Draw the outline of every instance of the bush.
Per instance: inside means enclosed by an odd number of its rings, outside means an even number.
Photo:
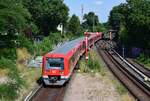
[[[19,48],[23,48],[23,47],[27,48],[30,53],[33,54],[34,52],[33,42],[24,36],[18,36],[18,43],[19,41],[18,46]]]
[[[150,69],[150,57],[147,56],[143,53],[141,54],[140,55],[137,59],[139,62],[143,63],[146,67]]]
[[[42,42],[38,43],[34,45],[34,51],[36,55],[42,55],[52,50],[52,43],[50,39],[48,38],[50,37],[45,37]]]
[[[22,79],[19,74],[19,71],[17,70],[16,63],[15,61],[11,60],[1,57],[0,62],[0,68],[3,69],[7,69],[9,70],[8,74],[9,80],[8,78],[8,83],[6,84],[1,84],[0,87],[0,98],[3,99],[12,100],[17,96],[17,92],[21,87],[24,83]]]
[[[3,57],[8,58],[13,60],[16,59],[16,49],[14,48],[1,48],[0,51],[0,58]]]
[[[62,41],[62,37],[60,33],[50,33],[49,38],[50,39],[52,44],[57,44]]]
[[[99,72],[103,75],[106,75],[101,72],[104,72],[102,67],[101,66],[99,62],[99,60],[96,53],[92,50],[90,52],[89,50],[89,55],[88,64],[86,64],[86,60],[85,59],[81,60],[79,64],[80,64],[80,68],[81,72],[86,72],[84,73],[89,72],[95,72],[93,73],[98,72]]]
[[[88,63],[89,69],[95,72],[101,72],[102,70],[102,69],[98,60],[99,60],[96,53],[92,50],[89,52],[89,58]]]
[[[93,59],[90,60],[89,58],[88,65],[91,70],[98,71],[100,71],[101,67],[100,69],[100,65],[98,61],[96,60],[91,60]]]
[[[15,99],[16,95],[17,97],[16,87],[12,86],[14,85],[8,84],[1,84],[0,87],[0,100],[5,100],[10,101],[14,99]]]
[[[41,42],[34,45],[34,50],[36,55],[42,55],[52,50],[54,45],[57,45],[58,43],[63,41],[62,36],[61,37],[60,33],[50,33],[50,35],[49,36],[44,38]]]

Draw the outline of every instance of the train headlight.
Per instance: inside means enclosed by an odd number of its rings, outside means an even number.
[[[52,70],[52,73],[55,74],[57,72],[54,70]]]

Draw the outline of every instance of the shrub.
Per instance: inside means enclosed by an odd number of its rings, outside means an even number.
[[[149,58],[148,57],[143,54],[145,53],[140,54],[140,55],[137,59],[141,62],[145,64],[149,63],[148,59],[149,61]]]
[[[8,83],[6,84],[1,84],[0,87],[0,98],[3,99],[12,100],[17,96],[17,92],[21,87],[24,83],[22,79],[19,74],[19,72],[16,67],[16,62],[12,60],[11,60],[1,57],[0,62],[0,68],[3,69],[7,69],[9,70],[8,74],[9,80],[8,78]]]
[[[92,50],[88,52],[90,53],[89,54],[88,57],[89,55],[88,64],[86,64],[86,60],[85,59],[81,60],[79,64],[80,64],[80,68],[81,72],[91,72],[95,73],[96,72],[100,72],[102,75],[106,75],[102,72],[104,72],[102,67],[101,66],[99,62],[99,60],[96,53]]]
[[[13,60],[16,59],[16,49],[14,48],[1,48],[0,51],[0,58],[3,57],[8,58]]]
[[[0,87],[0,99],[2,100],[6,100],[10,101],[14,99],[15,99],[15,98],[17,94],[15,87],[12,86],[14,85],[8,84],[1,84]]]
[[[30,53],[33,54],[34,53],[34,49],[32,41],[27,38],[24,36],[18,36],[18,43],[19,41],[18,46],[19,48],[23,48],[23,47],[27,48]]]
[[[92,50],[89,52],[89,56],[88,65],[89,69],[95,72],[101,72],[102,70],[102,69],[98,60],[99,60],[96,53]]]
[[[50,33],[50,35],[49,36],[44,38],[40,43],[34,44],[34,50],[36,55],[42,55],[52,50],[54,45],[57,45],[58,43],[63,41],[62,36],[61,37],[60,33]]]
[[[43,55],[43,54],[48,52],[52,50],[52,43],[50,39],[48,38],[50,37],[46,37],[42,40],[43,41],[34,45],[34,51],[36,55]]]
[[[141,54],[140,55],[137,59],[139,62],[143,63],[146,67],[150,69],[150,58],[143,53]]]

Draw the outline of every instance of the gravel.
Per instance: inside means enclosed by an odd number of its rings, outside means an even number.
[[[94,74],[81,73],[77,73],[74,79],[72,80],[71,81],[64,97],[64,101],[120,101],[120,95],[116,92],[115,88],[111,82],[111,80],[109,79],[107,79],[103,77],[99,74],[98,73]]]

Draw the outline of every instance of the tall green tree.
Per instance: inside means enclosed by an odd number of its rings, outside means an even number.
[[[79,21],[78,15],[77,17],[74,13],[74,16],[73,14],[68,23],[67,30],[72,33],[72,34],[77,35],[81,34],[82,30],[81,32],[82,29],[80,23],[80,19]]]
[[[88,14],[85,14],[83,18],[84,22],[83,21],[82,25],[85,30],[92,31],[103,31],[105,29],[103,25],[101,24],[100,23],[97,15],[93,12],[89,12]]]
[[[118,6],[114,7],[112,11],[110,12],[109,23],[113,29],[115,29],[117,28],[119,32],[119,35],[120,39],[126,39],[124,40],[127,46],[135,46],[140,47],[144,49],[145,48],[149,48],[150,46],[150,27],[150,1],[148,0],[127,0],[127,2]]]
[[[128,34],[130,37],[131,42],[133,43],[132,45],[138,46],[144,48],[150,48],[150,26],[149,28],[150,24],[150,1],[148,0],[127,0],[127,5],[129,13],[129,16],[127,18],[126,25],[125,25],[127,29],[128,33]]]
[[[27,22],[30,17],[30,14],[27,9],[25,9],[20,1],[16,0],[0,0],[0,41],[4,41],[9,47],[13,47],[15,44],[14,45],[14,40],[16,40],[16,35],[21,34],[22,34],[22,33],[24,29],[27,25],[28,24]]]
[[[68,18],[68,13],[69,9],[68,8],[63,2],[63,0],[23,0],[23,2],[25,6],[26,7],[27,7],[32,16],[32,21],[35,22],[35,23],[38,27],[40,29],[40,33],[42,33],[46,36],[49,35],[50,32],[53,32],[57,30],[57,26],[61,23],[61,24],[65,25]]]

